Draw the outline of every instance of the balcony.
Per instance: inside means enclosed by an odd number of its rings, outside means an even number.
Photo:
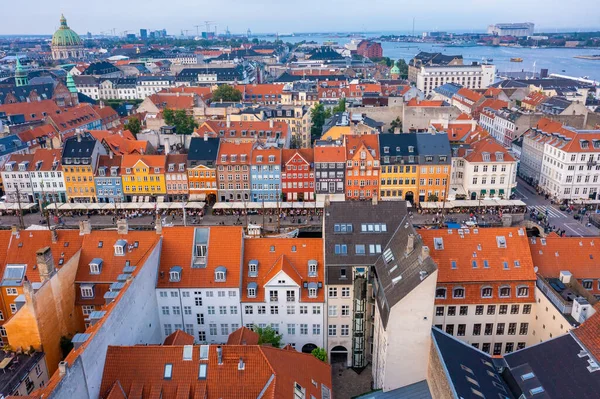
[[[269,301],[272,302],[278,302],[278,297],[276,296],[270,296]]]
[[[295,296],[287,296],[286,299],[287,302],[294,302],[296,301]]]

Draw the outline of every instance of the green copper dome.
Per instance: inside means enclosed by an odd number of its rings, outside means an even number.
[[[63,14],[61,16],[60,23],[60,27],[54,34],[52,40],[52,46],[78,46],[82,45],[82,41],[80,37],[72,30],[68,27],[66,19]]]

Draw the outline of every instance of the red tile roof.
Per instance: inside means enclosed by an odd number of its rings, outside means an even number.
[[[156,93],[148,97],[150,101],[154,104],[160,109],[187,110],[191,110],[195,105],[194,101],[194,97],[191,95],[172,95],[160,94]]]
[[[76,128],[82,127],[100,119],[101,118],[92,107],[90,104],[81,104],[72,108],[68,108],[59,114],[48,115],[48,117],[53,123],[56,128],[61,132],[68,131],[72,131]]]
[[[346,157],[348,160],[357,157],[359,151],[363,146],[369,151],[369,155],[379,161],[379,144],[378,135],[370,134],[368,135],[346,135],[344,136],[346,147]]]
[[[5,258],[6,262],[0,265],[2,269],[0,275],[3,275],[5,266],[9,264],[23,264],[27,265],[25,274],[30,282],[41,282],[37,266],[36,251],[49,246],[51,250],[55,268],[60,269],[61,265],[69,261],[77,252],[81,247],[83,239],[78,230],[57,230],[56,233],[58,238],[56,243],[52,242],[51,233],[47,230],[33,230],[31,231],[20,231],[18,236],[11,236],[8,252]]]
[[[121,166],[122,161],[121,156],[113,156],[111,159],[110,155],[100,155],[98,158],[98,167],[106,167],[109,169],[109,173],[111,167],[116,167],[120,168]]]
[[[522,104],[523,103],[536,107],[543,103],[548,97],[543,94],[544,93],[538,92],[531,92],[526,98],[522,100]]]
[[[127,396],[144,399],[158,397],[165,399],[191,398],[214,399],[226,398],[253,399],[260,397],[267,399],[292,398],[296,382],[306,390],[306,397],[322,398],[321,383],[331,390],[331,370],[330,366],[311,355],[287,350],[251,345],[222,345],[222,363],[219,364],[216,345],[210,345],[208,359],[201,361],[199,346],[193,347],[191,360],[183,360],[183,346],[139,346],[121,347],[109,346],[107,353],[100,391],[100,398],[106,398],[114,389],[115,383],[119,382]],[[198,378],[200,364],[206,364],[206,379]],[[164,378],[165,364],[170,364],[172,368],[171,378]],[[239,370],[240,358],[244,363],[244,370]]]
[[[46,136],[49,138],[53,138],[57,132],[55,128],[51,125],[47,124],[23,131],[17,134],[20,139],[25,142],[31,142]],[[31,146],[34,147],[39,145],[39,143],[32,143]]]
[[[5,112],[7,116],[23,114],[26,121],[40,120],[47,116],[54,115],[62,111],[53,100],[44,100],[37,102],[23,102],[0,105],[0,113]]]
[[[472,90],[466,88],[462,88],[458,90],[457,95],[466,99],[472,102],[473,103],[475,103],[481,99],[482,95]]]
[[[440,101],[426,100],[419,100],[417,97],[410,99],[406,105],[409,106],[430,107],[440,107],[444,105],[444,101],[438,100]]]
[[[505,101],[490,98],[490,99],[485,99],[477,109],[482,110],[486,108],[489,108],[497,111],[503,108],[507,108],[509,104]]]
[[[304,161],[310,165],[314,162],[314,148],[304,148],[302,149],[282,149],[282,162],[284,165],[286,164],[297,156],[301,157]]]
[[[35,153],[31,162],[32,170],[45,171],[61,171],[61,164],[62,154],[60,149],[37,149]],[[53,168],[55,160],[57,163],[57,167]],[[41,162],[39,169],[37,166],[38,162]]]
[[[431,258],[438,264],[438,282],[442,283],[457,282],[528,281],[535,281],[536,277],[533,267],[533,261],[528,250],[528,241],[524,229],[514,228],[481,228],[479,229],[464,229],[470,233],[460,235],[456,229],[420,230],[419,232],[425,245],[429,246]],[[434,238],[441,238],[443,242],[443,248],[438,250],[434,244]],[[503,237],[506,243],[505,248],[499,248],[498,237]],[[472,261],[477,261],[477,268],[473,267]],[[508,269],[504,269],[504,262],[508,263]],[[484,267],[484,260],[488,263],[489,267]],[[456,268],[452,268],[452,262],[456,262]],[[515,261],[519,261],[519,266],[515,266]],[[524,235],[519,235],[521,230]]]
[[[197,129],[196,133],[201,137],[206,133],[211,137],[219,137],[227,139],[233,139],[250,140],[275,138],[278,134],[281,139],[287,136],[289,127],[286,122],[271,121],[231,121],[228,128],[226,121],[208,120]],[[266,132],[270,132],[268,137]],[[271,128],[271,123],[273,124]]]
[[[249,85],[235,85],[234,88],[240,91],[243,96],[261,95],[264,98],[265,95],[281,95],[283,92],[284,85],[274,84],[253,84]]]
[[[596,361],[600,361],[600,302],[593,307],[597,311],[582,324],[577,328],[572,331],[575,336],[586,348],[594,357]]]
[[[262,302],[266,301],[264,286],[280,272],[284,272],[301,287],[301,302],[324,302],[324,288],[318,289],[316,298],[308,298],[308,290],[302,286],[304,282],[324,283],[324,273],[323,240],[316,238],[253,238],[244,240],[244,257],[242,279],[242,302]],[[251,260],[258,260],[258,270],[257,277],[248,277],[248,265]],[[308,277],[308,260],[317,260],[317,277]],[[247,294],[247,287],[250,282],[254,282],[258,284],[256,298],[249,298]]]
[[[104,142],[110,149],[114,154],[121,155],[142,155],[146,153],[148,148],[148,141],[144,140],[127,139],[127,138],[118,134],[114,134],[104,138]]]
[[[242,228],[231,226],[213,226],[199,229],[209,229],[209,235],[207,252],[206,267],[200,268],[192,266],[194,246],[195,227],[163,227],[163,240],[157,288],[215,288],[222,287],[227,288],[240,287],[240,270],[242,258]],[[215,282],[215,269],[220,266],[227,268],[226,282]],[[183,269],[178,282],[170,282],[169,273],[173,266],[179,266]]]
[[[465,159],[471,162],[514,162],[515,160],[513,156],[502,146],[498,142],[492,138],[486,138],[488,139],[481,140],[471,145],[472,152],[466,155]],[[484,161],[483,156],[484,152],[490,154],[490,161]],[[502,160],[498,159],[497,153],[502,154]]]
[[[252,330],[243,326],[238,329],[234,331],[229,335],[227,343],[229,345],[257,345],[259,341],[259,334]]]
[[[194,345],[194,337],[188,334],[183,331],[178,329],[174,332],[165,338],[163,345]]]
[[[549,235],[544,239],[538,238],[530,240],[531,255],[535,266],[538,267],[538,273],[545,277],[551,277],[558,278],[561,271],[570,271],[576,279],[600,279],[600,268],[597,266],[600,259],[600,240],[596,237],[559,237],[556,235]]]
[[[116,231],[93,230],[90,234],[84,236],[77,274],[75,279],[77,283],[113,283],[117,281],[117,277],[123,273],[123,268],[128,264],[131,266],[141,267],[149,255],[158,243],[161,236],[152,231],[130,231],[126,234],[120,234]],[[96,258],[102,259],[102,263],[99,274],[92,274],[89,265]],[[120,240],[126,241],[125,255],[115,255],[114,245]]]
[[[194,94],[203,99],[207,99],[212,98],[212,88],[208,87],[190,86],[191,87],[183,86],[177,87],[169,88],[161,90],[158,94],[165,93],[177,93]]]
[[[272,164],[273,165],[281,165],[281,157],[282,153],[281,149],[277,148],[256,148],[252,150],[251,164],[256,165]],[[273,162],[269,162],[269,156],[273,156],[275,157]],[[262,156],[262,162],[258,162],[258,156]]]
[[[221,140],[219,146],[219,150],[217,158],[217,165],[242,164],[250,164],[251,156],[252,151],[254,144],[249,142],[242,142],[240,143]],[[231,161],[231,155],[237,155],[235,163]],[[244,161],[241,160],[241,155],[246,155],[246,160]],[[227,155],[226,161],[222,161],[222,155]]]

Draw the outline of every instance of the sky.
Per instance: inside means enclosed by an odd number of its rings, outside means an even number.
[[[181,30],[189,30],[190,35],[195,34],[197,25],[203,30],[205,20],[215,21],[218,32],[224,32],[227,26],[232,33],[242,33],[249,29],[256,33],[273,32],[285,33],[304,32],[411,31],[414,17],[416,33],[435,30],[458,31],[485,31],[487,25],[502,22],[534,22],[537,29],[600,29],[600,10],[596,0],[432,0],[425,1],[405,0],[305,0],[296,1],[282,0],[105,0],[95,1],[65,0],[50,2],[39,0],[0,0],[0,34],[52,34],[59,25],[60,14],[64,13],[70,27],[81,35],[89,32],[96,34],[114,29],[118,34],[127,30],[138,33],[140,28],[154,30],[165,28],[169,34],[180,34]]]

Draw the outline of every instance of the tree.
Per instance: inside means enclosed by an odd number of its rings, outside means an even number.
[[[216,101],[225,101],[236,102],[242,100],[242,93],[238,90],[231,86],[227,85],[220,85],[212,94],[212,98],[213,102]]]
[[[400,77],[403,78],[407,79],[408,77],[408,65],[404,59],[400,59],[397,61],[397,65],[400,71]]]
[[[281,348],[281,343],[282,335],[278,334],[272,327],[268,326],[263,328],[259,327],[255,327],[254,331],[259,334],[259,338],[258,345],[266,344],[270,344],[276,348]]]
[[[345,98],[341,98],[336,106],[333,108],[332,113],[333,114],[344,112],[346,111],[346,100]]]
[[[323,104],[317,102],[311,111],[311,121],[312,119],[311,135],[313,139],[320,137],[322,133],[322,129],[326,119],[331,116],[330,110],[324,108]]]
[[[393,120],[390,124],[390,128],[388,130],[389,133],[394,133],[396,128],[398,128],[400,131],[401,133],[402,129],[402,123],[399,117],[399,115],[397,118]]]
[[[324,348],[320,348],[320,347],[312,350],[311,354],[318,359],[324,362],[327,362],[327,352]]]
[[[186,135],[192,134],[194,130],[198,125],[192,116],[186,114],[185,110],[178,110],[166,109],[163,111],[163,115],[166,125],[175,126],[177,134]]]
[[[427,198],[427,201],[430,202],[435,202],[439,201],[439,200],[438,196],[434,194],[430,194]]]
[[[125,124],[125,129],[129,130],[135,137],[141,130],[141,123],[139,119],[133,116],[131,116]]]

